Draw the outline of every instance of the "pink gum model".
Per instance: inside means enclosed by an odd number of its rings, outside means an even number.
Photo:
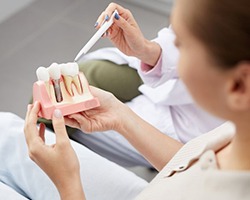
[[[65,116],[71,114],[80,112],[94,108],[99,106],[100,104],[97,98],[93,97],[89,89],[89,85],[84,75],[80,72],[78,75],[81,84],[82,94],[77,93],[77,89],[73,83],[72,86],[72,90],[74,95],[72,96],[69,94],[65,87],[62,76],[60,82],[60,84],[63,100],[62,102],[57,102],[55,96],[54,89],[51,81],[49,81],[48,86],[47,88],[46,84],[42,81],[38,81],[33,84],[33,101],[35,102],[36,101],[40,102],[41,106],[41,110],[39,113],[39,117],[41,117],[47,119],[51,119],[53,113],[55,109],[60,109],[64,117]]]

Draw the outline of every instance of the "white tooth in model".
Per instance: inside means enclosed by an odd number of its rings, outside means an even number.
[[[71,96],[73,96],[73,93],[71,87],[72,82],[73,78],[71,74],[72,74],[71,69],[67,64],[60,64],[61,72],[63,76],[64,80],[64,82],[66,89]]]
[[[83,93],[82,92],[81,85],[78,74],[79,74],[79,67],[77,63],[71,63],[71,66],[73,69],[75,76],[73,76],[73,82],[76,87],[79,94]]]
[[[50,77],[52,80],[52,81],[54,88],[56,100],[57,102],[61,102],[63,100],[62,95],[62,94],[60,86],[60,81],[61,73],[60,66],[56,63],[52,63],[49,67],[48,69]]]
[[[36,70],[36,74],[39,81],[43,81],[45,83],[46,89],[48,93],[49,94],[50,94],[49,85],[50,76],[48,71],[47,68],[40,66],[42,67],[40,67]]]
[[[61,72],[64,78],[64,82],[67,90],[70,95],[73,96],[72,87],[72,83],[74,84],[79,94],[81,94],[82,93],[81,84],[79,80],[78,73],[79,75],[79,68],[77,63],[69,63],[65,64],[61,64],[60,66],[61,68]]]

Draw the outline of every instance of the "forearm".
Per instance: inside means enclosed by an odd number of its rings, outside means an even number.
[[[73,181],[65,181],[61,183],[55,183],[56,186],[60,194],[61,200],[73,200],[71,199],[78,200],[84,200],[86,199],[84,193],[80,178],[80,175],[78,176],[71,180]]]
[[[174,139],[162,133],[151,125],[142,119],[138,116],[128,107],[124,107],[124,112],[123,110],[124,115],[130,117],[126,117],[126,122],[124,125],[120,126],[118,131],[150,162],[157,170],[161,170],[166,164],[173,156],[182,146],[182,144]]]
[[[138,52],[138,55],[135,56],[142,61],[144,63],[150,66],[155,66],[157,62],[160,57],[161,53],[161,48],[159,44],[155,42],[147,40],[145,40],[145,44],[141,52]]]

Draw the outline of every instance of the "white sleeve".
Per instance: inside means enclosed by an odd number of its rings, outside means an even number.
[[[29,200],[15,191],[15,190],[1,182],[0,183],[0,199],[6,199],[21,200]]]
[[[177,65],[179,54],[178,49],[174,46],[175,35],[172,29],[170,28],[164,28],[158,32],[158,37],[151,41],[154,41],[160,45],[162,50],[160,60],[159,58],[158,62],[155,67],[151,70],[146,72],[141,69],[143,68],[139,68],[138,72],[143,80],[145,84],[146,84],[152,87],[155,87],[162,84],[171,79],[178,79],[177,69]]]
[[[175,37],[175,35],[172,29],[170,28],[164,28],[158,32],[158,37],[153,40],[154,41],[156,42],[161,46],[162,50],[162,76],[167,76],[169,80],[170,79],[178,77],[177,71],[177,67],[179,56],[179,52],[174,43]]]

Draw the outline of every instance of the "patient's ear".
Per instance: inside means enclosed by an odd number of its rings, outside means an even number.
[[[228,106],[234,111],[240,111],[249,110],[250,108],[250,62],[241,62],[234,68],[236,69],[232,69],[232,74],[230,74],[230,77],[227,85],[228,97],[227,96]]]

